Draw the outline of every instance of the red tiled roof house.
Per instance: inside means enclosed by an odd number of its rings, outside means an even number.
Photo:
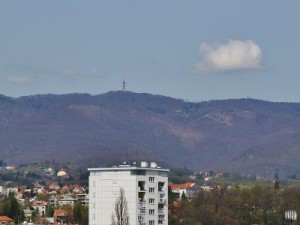
[[[14,225],[15,224],[13,219],[10,218],[6,216],[0,216],[0,224],[3,225]]]

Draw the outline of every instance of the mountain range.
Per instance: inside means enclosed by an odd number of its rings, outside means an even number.
[[[46,160],[52,160],[77,163],[87,167],[96,167],[117,164],[123,161],[138,161],[143,160],[156,161],[163,166],[176,167],[184,167],[200,171],[209,170],[237,173],[248,175],[271,176],[278,169],[282,175],[300,175],[300,167],[298,163],[300,159],[300,103],[278,103],[252,99],[218,100],[195,103],[158,95],[146,94],[141,94],[125,91],[115,91],[99,95],[79,94],[53,95],[39,95],[11,98],[0,94],[0,149],[1,159],[9,163],[21,164]]]

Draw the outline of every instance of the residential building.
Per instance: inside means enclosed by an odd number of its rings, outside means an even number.
[[[175,193],[177,197],[177,199],[181,200],[183,193],[184,193],[186,197],[187,193],[187,189],[195,185],[196,184],[191,182],[187,182],[183,184],[175,184],[171,183],[169,184],[173,193]]]
[[[80,204],[87,205],[89,204],[89,198],[88,194],[84,194],[86,193],[82,194],[77,194],[76,196],[76,200],[80,202],[82,203]]]
[[[52,191],[60,191],[61,188],[57,183],[53,182],[55,183],[51,183],[49,186],[49,190]]]
[[[70,190],[68,186],[66,185],[62,187],[60,191],[60,194],[65,194],[69,193]]]
[[[67,224],[74,223],[74,215],[72,210],[55,210],[54,213],[54,223],[57,224]]]
[[[5,196],[7,195],[7,192],[5,187],[4,186],[0,186],[0,195]]]
[[[59,172],[58,170],[57,176],[60,177],[67,177],[68,176],[67,172],[63,169],[62,168]]]
[[[11,188],[6,188],[6,194],[7,196],[11,193],[17,194],[18,192],[18,187],[15,187]]]
[[[34,210],[32,207],[32,209],[28,207],[25,209],[23,209],[24,217],[25,217],[25,221],[29,222],[30,220],[31,222],[32,216],[33,212],[34,214]]]
[[[0,216],[0,224],[3,225],[15,225],[14,220],[6,216]]]
[[[163,224],[168,225],[168,209],[167,205],[168,199],[168,174],[169,170],[158,167],[155,162],[151,162],[148,167],[148,162],[141,162],[140,168],[139,166],[126,164],[110,168],[90,168],[89,185],[89,225],[110,225],[112,222],[112,216],[115,212],[115,207],[116,201],[120,195],[120,190],[123,189],[127,201],[129,220],[131,225],[152,225]]]
[[[45,216],[46,214],[47,206],[47,202],[43,201],[41,201],[35,200],[32,205],[32,208],[41,216]]]
[[[45,174],[45,175],[49,176],[53,176],[54,174],[54,172],[52,168],[44,168],[43,171]]]
[[[55,196],[51,195],[52,196],[49,196],[47,203],[49,205],[51,205],[55,207],[57,203],[57,200]]]
[[[70,205],[73,209],[74,203],[76,200],[76,199],[70,196],[63,196],[58,202],[60,206],[66,205]]]
[[[197,184],[194,185],[186,189],[186,197],[189,199],[195,198],[202,190],[201,186]]]
[[[76,194],[85,193],[85,190],[77,184],[76,184],[72,186],[72,193],[76,195]]]

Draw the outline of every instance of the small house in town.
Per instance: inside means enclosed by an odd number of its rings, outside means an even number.
[[[14,220],[6,216],[0,216],[0,224],[3,225],[15,225]]]

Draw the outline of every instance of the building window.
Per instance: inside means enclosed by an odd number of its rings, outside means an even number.
[[[164,220],[165,218],[165,216],[163,215],[159,215],[159,220]]]
[[[149,182],[153,183],[155,179],[154,177],[149,177]]]
[[[144,170],[131,170],[131,175],[146,175],[146,171]]]
[[[158,182],[158,190],[159,192],[163,191],[165,186],[165,182]]]
[[[153,209],[149,209],[149,215],[154,215],[155,214],[155,210]]]
[[[140,223],[144,223],[145,219],[146,218],[141,215],[138,215],[138,220]]]
[[[158,175],[163,177],[167,177],[167,172],[162,172],[160,171],[159,170]]]
[[[159,215],[158,220],[158,224],[164,224],[165,216],[163,215]]]
[[[155,204],[155,199],[151,198],[149,200],[149,204]]]
[[[150,220],[149,223],[149,225],[155,225],[155,221],[154,220]]]
[[[149,191],[150,193],[154,193],[155,192],[155,188],[151,187],[150,186]]]

